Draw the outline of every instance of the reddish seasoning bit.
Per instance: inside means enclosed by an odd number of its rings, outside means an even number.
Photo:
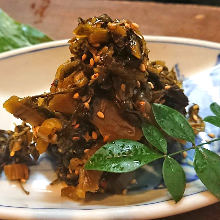
[[[97,138],[98,137],[96,132],[94,130],[92,133],[92,138],[96,140]]]
[[[86,60],[87,56],[88,55],[84,54],[82,56],[82,61]]]
[[[170,85],[166,85],[165,88],[165,90],[168,90],[172,87]]]
[[[72,138],[72,140],[76,141],[80,139],[80,138],[76,136]]]
[[[90,107],[88,102],[85,102],[84,105],[86,109],[89,109]]]
[[[105,135],[103,138],[103,141],[106,142],[108,141],[109,137],[109,135]]]
[[[144,101],[140,101],[139,104],[143,106],[144,104],[145,106],[145,102]]]
[[[125,91],[126,87],[124,83],[122,83],[121,85],[121,89],[124,93]]]
[[[102,119],[104,119],[104,115],[103,112],[99,111],[98,110],[97,115],[98,117]]]
[[[78,99],[79,97],[79,93],[75,93],[73,96],[74,99]]]
[[[94,47],[100,47],[100,44],[98,43],[94,44],[91,45]]]
[[[75,129],[79,128],[80,124],[76,124],[74,127],[74,129]]]
[[[92,75],[91,78],[93,80],[97,79],[99,77],[99,73],[96,73]]]
[[[88,153],[89,151],[89,149],[85,149],[84,152],[84,153]]]
[[[93,66],[94,66],[94,62],[95,63],[93,58],[91,58],[90,61],[90,65]]]

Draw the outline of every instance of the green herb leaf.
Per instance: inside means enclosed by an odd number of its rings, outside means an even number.
[[[220,199],[220,156],[215,153],[204,148],[196,148],[196,151],[194,161],[194,168],[199,178],[211,193],[213,193],[216,197]]]
[[[220,127],[220,117],[214,116],[208,116],[203,119],[203,120],[214,125],[218,127]]]
[[[145,145],[141,143],[135,141],[122,139],[123,140],[117,140],[106,144],[97,151],[96,152],[85,165],[85,169],[90,170],[95,170],[111,172],[118,173],[128,172],[133,171],[144,165],[149,163],[159,158],[163,157],[163,155],[151,149]]]
[[[163,164],[163,169],[162,169],[164,181],[167,188],[170,193],[175,201],[178,202],[182,197],[184,193],[186,183],[185,174],[182,167],[180,165],[176,160],[170,157],[166,157]]]
[[[210,108],[215,115],[219,117],[220,117],[220,106],[215,102],[211,104],[210,107]]]
[[[167,142],[163,135],[162,134],[157,127],[154,126],[150,124],[145,123],[142,127],[142,130],[145,137],[150,144],[151,144],[159,150],[164,153],[167,154]]]
[[[8,51],[9,50],[31,45],[49,41],[51,41],[51,39],[41,32],[36,29],[31,27],[27,25],[25,25],[15,21],[4,12],[0,9],[0,52]]]
[[[195,139],[195,135],[192,128],[189,124],[185,117],[182,114],[175,110],[167,106],[161,104],[157,104],[155,102],[152,106],[153,112],[156,120],[159,126],[169,135],[173,137],[188,141],[194,143]]]

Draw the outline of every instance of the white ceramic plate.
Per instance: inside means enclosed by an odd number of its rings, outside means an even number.
[[[0,179],[0,218],[13,219],[114,219],[132,219],[139,218],[152,219],[181,213],[202,207],[215,203],[217,199],[209,193],[197,178],[191,166],[193,151],[182,164],[187,174],[188,183],[184,197],[178,204],[174,203],[165,189],[161,189],[141,190],[124,195],[115,195],[104,197],[98,197],[79,203],[60,197],[60,185],[51,187],[49,184],[55,177],[51,163],[46,157],[42,157],[38,166],[31,167],[31,176],[25,186],[30,192],[30,196],[26,196],[20,189],[16,183],[7,181],[3,173]],[[184,88],[191,102],[200,104],[201,109],[201,115],[204,116],[210,113],[208,108],[209,104],[213,101],[220,103],[220,44],[204,41],[190,39],[167,37],[147,36],[148,47],[150,48],[150,60],[165,60],[169,67],[174,67],[180,77],[184,78]],[[67,40],[55,41],[0,54],[0,105],[10,96],[14,94],[22,97],[28,95],[39,94],[43,91],[48,90],[49,86],[52,81],[58,65],[67,60],[70,54],[68,49]],[[13,122],[18,122],[14,118],[1,107],[0,108],[0,129],[13,129]],[[220,137],[220,131],[208,125],[207,132],[213,132]],[[219,143],[208,147],[219,153]],[[208,138],[207,134],[204,131],[198,138],[204,140]]]

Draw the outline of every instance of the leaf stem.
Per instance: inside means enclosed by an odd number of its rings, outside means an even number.
[[[168,156],[172,157],[173,156],[184,152],[187,151],[194,149],[198,147],[202,147],[203,145],[212,143],[216,141],[220,141],[220,138],[216,138],[216,139],[209,141],[208,141],[204,143],[202,143],[198,145],[197,146],[193,144],[193,146],[189,148],[184,149],[170,154]],[[164,158],[166,156],[165,154]]]
[[[77,89],[79,88],[75,87],[67,90],[65,90],[52,93],[51,92],[38,95],[33,96],[29,97],[32,99],[39,98],[41,97],[42,98],[51,96],[55,95],[60,94],[72,93],[73,92]]]

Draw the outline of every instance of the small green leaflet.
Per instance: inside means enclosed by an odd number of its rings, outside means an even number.
[[[194,161],[194,168],[199,178],[202,182],[207,188],[210,192],[220,199],[220,156],[215,153],[204,148],[196,148],[196,151]]]
[[[166,157],[164,161],[162,170],[163,174],[163,178],[166,186],[168,190],[172,196],[175,201],[178,202],[182,197],[184,193],[186,183],[185,174],[182,167],[181,166],[176,160],[170,157]]]
[[[218,127],[220,127],[220,117],[214,116],[208,116],[203,119],[203,120],[212,124]]]
[[[211,104],[210,107],[211,111],[218,117],[220,117],[220,106],[215,102]]]
[[[164,138],[162,134],[157,127],[154,126],[150,124],[145,123],[144,125],[143,123],[142,130],[144,135],[148,142],[158,149],[159,150],[164,153],[167,154],[167,142],[165,138]]]
[[[51,41],[51,39],[41,32],[36,29],[31,27],[27,25],[25,25],[15,21],[4,12],[0,9],[0,52],[2,52],[22,47],[49,41]]]
[[[192,128],[189,124],[185,117],[182,114],[175,110],[165,105],[159,104],[154,103],[152,106],[153,112],[156,120],[159,126],[169,135],[173,137],[188,141],[194,143],[195,141],[195,135]]]
[[[85,165],[85,169],[90,170],[96,170],[116,173],[120,173],[133,171],[144,165],[164,156],[163,155],[151,149],[145,145],[141,143],[135,141],[123,139],[121,140],[117,140],[106,144],[99,149],[90,159]]]

